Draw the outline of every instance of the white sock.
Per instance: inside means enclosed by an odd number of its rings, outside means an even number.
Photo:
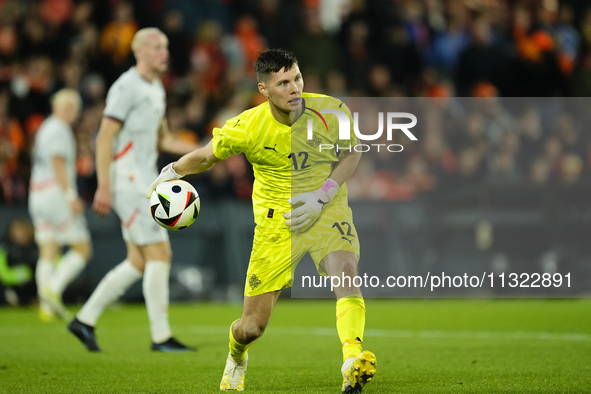
[[[43,258],[39,258],[37,262],[35,273],[35,278],[38,291],[43,287],[48,285],[49,282],[54,270],[54,266],[52,262]]]
[[[42,288],[48,285],[51,277],[54,270],[54,266],[52,262],[43,258],[39,258],[37,262],[35,273],[35,277],[37,288],[38,294],[40,293]],[[40,298],[40,308],[46,312],[51,313],[52,309],[47,303]]]
[[[71,249],[61,258],[49,281],[48,285],[53,292],[59,295],[62,295],[67,286],[76,278],[85,267],[86,263],[86,259],[81,254],[75,250]]]
[[[142,273],[127,260],[124,261],[109,271],[101,281],[88,300],[77,314],[77,319],[83,323],[93,326],[95,326],[98,319],[104,310],[106,306],[118,299],[130,286],[142,277]]]
[[[169,283],[170,263],[159,261],[149,261],[146,263],[143,283],[143,292],[150,322],[152,341],[155,343],[161,343],[169,339],[172,335],[168,319],[169,291]]]

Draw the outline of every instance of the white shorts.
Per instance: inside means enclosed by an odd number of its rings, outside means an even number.
[[[169,239],[167,230],[157,224],[151,216],[149,202],[144,193],[133,192],[121,190],[112,190],[112,206],[121,221],[122,232],[124,240],[140,246],[162,242]]]
[[[147,189],[150,184],[158,175],[155,167],[139,168],[136,163],[133,149],[127,149],[120,155],[116,155],[111,165],[110,172],[111,184],[112,206],[121,221],[122,234],[125,241],[138,245],[147,245],[170,240],[169,239],[167,230],[157,224],[151,216],[149,202],[145,195]]]
[[[31,191],[29,195],[29,210],[35,229],[35,239],[38,244],[42,244],[52,241],[62,245],[70,245],[90,241],[90,235],[86,220],[83,214],[74,214],[67,200],[63,191],[60,187],[52,187],[39,191]]]

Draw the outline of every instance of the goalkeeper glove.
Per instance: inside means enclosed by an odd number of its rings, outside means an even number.
[[[183,177],[174,171],[173,165],[175,162],[172,163],[170,163],[163,168],[157,178],[149,187],[146,194],[146,199],[150,199],[153,192],[157,186],[161,183],[166,181],[179,179]]]
[[[303,232],[313,225],[319,217],[322,210],[335,196],[339,189],[338,183],[332,179],[328,178],[322,187],[314,192],[302,193],[294,196],[289,199],[289,203],[297,207],[283,215],[286,220],[286,225],[291,228],[291,232]]]

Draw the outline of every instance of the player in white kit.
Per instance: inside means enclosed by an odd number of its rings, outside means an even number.
[[[171,257],[171,249],[167,231],[155,223],[149,212],[149,204],[145,197],[145,190],[158,174],[157,167],[158,148],[178,155],[190,152],[195,146],[175,139],[170,133],[165,117],[165,91],[158,76],[168,68],[168,38],[157,28],[146,28],[137,32],[132,42],[132,49],[136,58],[137,64],[119,77],[108,92],[103,118],[97,139],[96,161],[98,186],[94,199],[94,209],[101,216],[106,215],[112,206],[121,221],[122,234],[127,246],[127,258],[107,273],[76,317],[68,326],[69,330],[78,337],[88,350],[100,351],[94,332],[94,326],[107,305],[121,296],[129,287],[143,276],[143,291],[150,322],[153,351],[180,352],[195,350],[178,342],[172,335],[168,319],[169,290],[168,286]]]
[[[81,101],[79,94],[72,89],[62,89],[52,97],[52,115],[43,122],[36,136],[33,154],[29,201],[29,211],[35,227],[35,238],[40,253],[35,275],[40,301],[39,315],[43,321],[53,320],[56,314],[65,319],[69,318],[68,313],[61,301],[62,294],[70,282],[77,277],[84,268],[91,255],[90,237],[83,211],[83,204],[78,195],[76,187],[76,141],[71,125],[77,120],[80,111]],[[61,247],[66,245],[70,248],[60,259]]]

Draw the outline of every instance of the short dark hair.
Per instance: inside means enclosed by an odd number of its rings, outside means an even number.
[[[259,56],[254,63],[254,68],[258,81],[261,82],[269,77],[271,73],[275,73],[281,71],[282,69],[289,70],[298,63],[297,59],[293,53],[282,49],[267,49],[259,54]]]

